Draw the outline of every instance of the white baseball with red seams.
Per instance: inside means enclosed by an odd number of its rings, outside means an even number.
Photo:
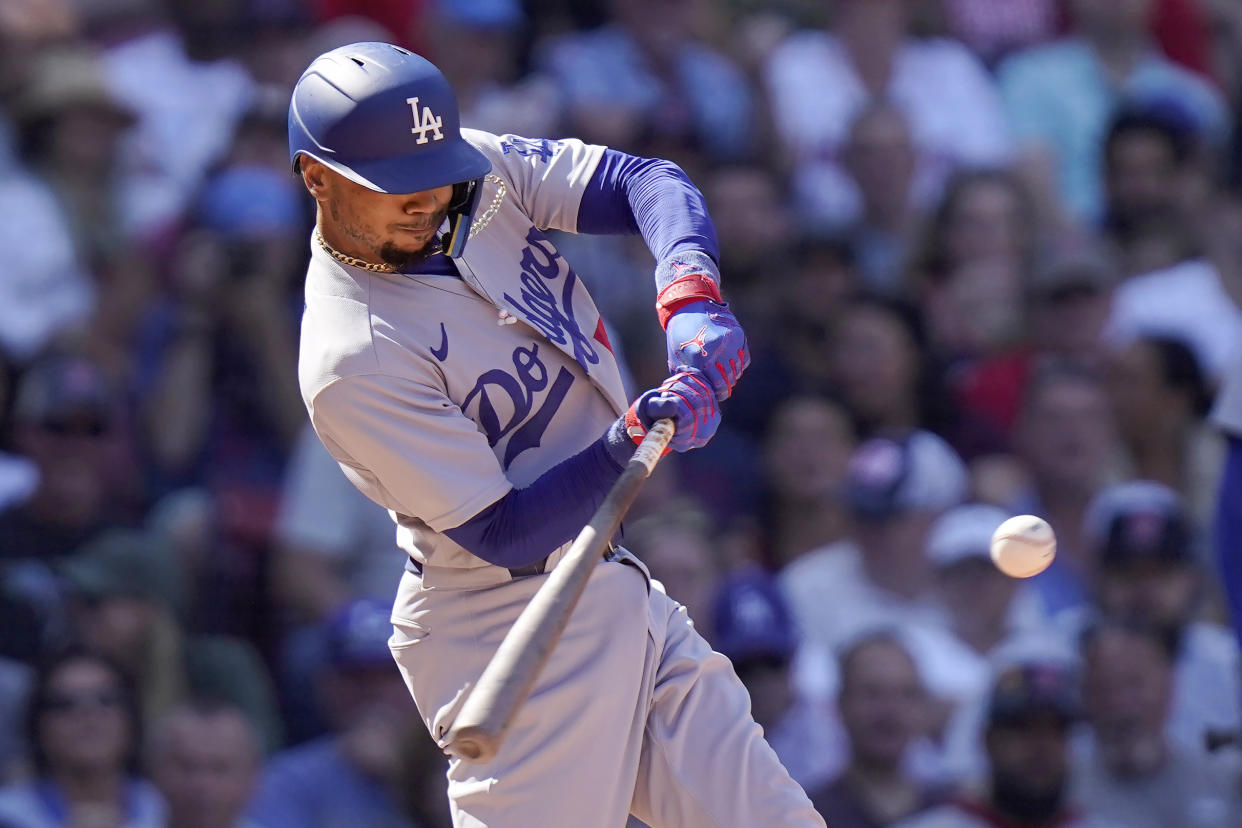
[[[1056,537],[1051,527],[1044,519],[1031,515],[1018,515],[1005,521],[995,530],[991,542],[990,551],[993,562],[1002,573],[1015,578],[1029,578],[1042,572],[1054,561],[1056,550]]]

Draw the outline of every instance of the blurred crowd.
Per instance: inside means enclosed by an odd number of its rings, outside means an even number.
[[[1239,654],[1212,544],[1242,553],[1242,537],[1212,537],[1225,441],[1210,412],[1242,354],[1242,3],[1220,0],[0,0],[0,736],[0,827],[446,828],[443,763],[387,654],[388,612],[403,565],[388,515],[356,492],[309,430],[296,379],[298,329],[312,206],[289,167],[284,124],[290,87],[315,54],[361,39],[403,43],[439,64],[456,88],[465,126],[533,137],[572,136],[679,163],[704,192],[720,235],[724,289],[750,337],[754,359],[709,447],[662,463],[627,522],[624,538],[743,677],[769,741],[833,828],[1093,825],[1213,828],[1242,825],[1242,751],[1209,749],[1204,735],[1240,726]],[[635,390],[658,385],[666,372],[648,252],[639,238],[557,236],[610,322]],[[1060,541],[1054,565],[1029,581],[1003,577],[987,557],[992,530],[1014,513],[1046,517]]]

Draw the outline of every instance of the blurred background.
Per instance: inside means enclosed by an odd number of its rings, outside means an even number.
[[[1216,404],[1242,365],[1242,2],[1220,0],[0,0],[0,826],[395,826],[445,828],[443,764],[386,653],[389,609],[403,565],[389,517],[353,489],[310,432],[295,380],[301,295],[313,209],[288,163],[284,123],[291,85],[314,55],[360,39],[399,42],[437,62],[457,89],[464,126],[535,137],[573,136],[679,162],[705,193],[721,238],[724,289],[750,337],[755,359],[708,448],[664,462],[627,522],[625,538],[751,688],[755,719],[831,825],[1242,826],[1242,751],[1206,749],[1204,732],[1239,727],[1238,648],[1217,554],[1242,555],[1242,495],[1217,510],[1225,456],[1242,435],[1242,411]],[[648,252],[639,238],[560,236],[556,239],[615,329],[636,392],[666,375]],[[987,558],[992,529],[1020,512],[1044,516],[1060,538],[1055,565],[1027,582],[1001,577]]]

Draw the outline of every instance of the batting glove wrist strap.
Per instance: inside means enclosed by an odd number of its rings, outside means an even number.
[[[718,269],[711,257],[704,253],[693,251],[675,255],[661,263],[656,271],[656,281],[658,288],[656,310],[661,327],[666,328],[669,320],[676,311],[693,302],[707,300],[723,303],[719,285]]]

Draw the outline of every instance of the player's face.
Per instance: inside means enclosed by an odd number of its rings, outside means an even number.
[[[436,252],[438,232],[446,217],[453,193],[452,185],[409,194],[382,194],[354,182],[317,162],[306,158],[303,164],[303,180],[320,205],[321,229],[329,243],[342,253],[372,262],[383,262],[400,269]]]

